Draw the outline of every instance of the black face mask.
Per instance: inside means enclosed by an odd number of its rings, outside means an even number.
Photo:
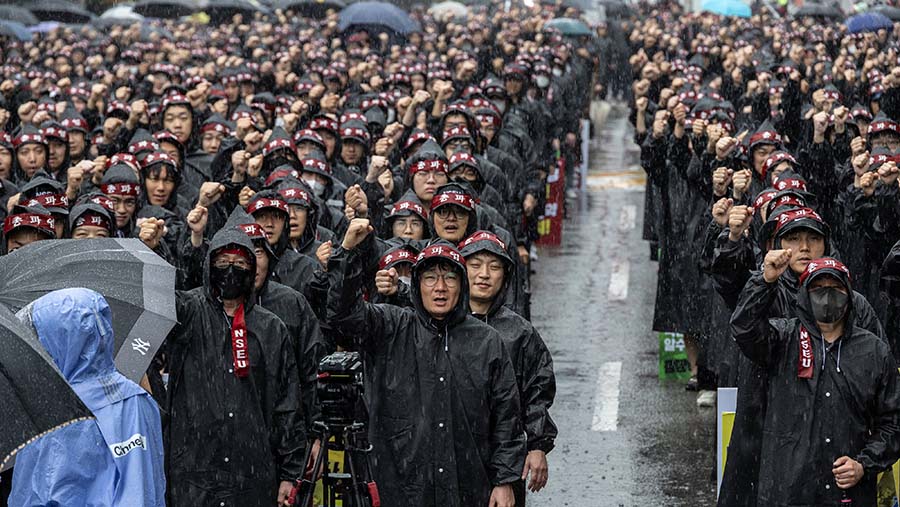
[[[210,281],[212,286],[217,292],[222,299],[235,299],[241,296],[249,295],[252,290],[255,274],[251,269],[242,269],[230,264],[228,268],[217,268],[214,266],[210,266]]]
[[[823,287],[815,290],[809,290],[809,296],[813,313],[817,322],[832,324],[839,321],[845,315],[849,300],[849,296],[836,287]]]

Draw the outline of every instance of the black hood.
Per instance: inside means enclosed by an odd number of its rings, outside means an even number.
[[[251,269],[255,274],[256,266],[255,253],[255,248],[252,241],[249,236],[236,226],[231,220],[241,220],[233,213],[229,218],[225,225],[211,239],[203,267],[203,281],[204,289],[208,297],[213,300],[218,300],[212,289],[209,272],[213,255],[219,250],[229,245],[234,245],[243,248],[248,252],[251,264]],[[244,303],[247,310],[253,303],[254,298],[252,292],[246,299]]]

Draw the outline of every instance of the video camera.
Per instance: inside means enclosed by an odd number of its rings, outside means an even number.
[[[324,471],[322,478],[323,506],[333,507],[339,504],[348,507],[380,507],[380,499],[377,486],[372,477],[369,456],[373,448],[368,440],[367,414],[363,400],[363,363],[358,352],[337,352],[323,358],[319,363],[316,392],[321,411],[321,418],[313,423],[310,434],[311,439],[303,462],[309,462],[313,439],[322,442],[321,452],[316,456],[311,475],[298,478],[289,498],[290,504],[296,507],[309,507],[315,491],[315,478],[319,471]],[[332,451],[339,451],[338,463],[332,462]]]
[[[321,408],[322,420],[325,424],[336,426],[348,426],[359,421],[360,409],[362,403],[363,385],[363,364],[358,352],[336,352],[323,358],[320,363],[318,371],[317,396]]]

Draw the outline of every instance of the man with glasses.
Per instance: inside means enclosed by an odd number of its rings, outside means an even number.
[[[430,216],[435,236],[454,244],[457,244],[477,229],[478,225],[478,220],[475,208],[475,200],[465,188],[457,183],[450,183],[439,188],[431,200],[431,212]]]
[[[296,479],[301,476],[305,468],[303,461],[306,439],[296,358],[288,329],[278,317],[258,304],[254,292],[257,258],[254,243],[242,228],[227,226],[217,232],[209,244],[201,287],[177,294],[176,307],[179,324],[168,337],[166,350],[169,372],[166,407],[170,419],[165,434],[167,462],[168,505],[271,506],[284,504]],[[188,223],[198,225],[205,222],[205,212],[191,218]]]
[[[426,507],[449,506],[512,507],[515,503],[511,484],[520,479],[525,460],[526,444],[519,413],[519,395],[512,363],[498,333],[469,314],[465,260],[453,244],[441,240],[428,246],[419,254],[413,267],[411,286],[413,308],[368,304],[360,294],[365,281],[363,265],[373,251],[372,227],[366,219],[353,219],[341,244],[329,261],[328,321],[339,331],[357,339],[366,364],[370,431],[375,460],[374,475],[384,505]]]

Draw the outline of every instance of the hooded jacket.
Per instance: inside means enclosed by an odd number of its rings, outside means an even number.
[[[519,415],[519,397],[512,365],[498,332],[468,314],[468,286],[461,261],[454,262],[461,275],[459,300],[449,316],[442,321],[435,320],[425,311],[419,289],[419,264],[414,269],[411,291],[415,309],[365,303],[360,297],[362,266],[372,242],[370,238],[357,248],[349,251],[339,247],[329,261],[328,277],[331,284],[328,299],[329,323],[343,333],[356,335],[364,357],[371,441],[374,449],[374,473],[384,505],[426,507],[487,505],[493,486],[513,483],[521,477],[526,448]],[[461,257],[449,243],[438,243],[426,249],[421,256],[436,255],[432,248]]]
[[[204,286],[185,292],[177,292],[176,307],[179,324],[167,339],[170,373],[167,408],[170,419],[165,432],[168,453],[167,476],[169,481],[168,502],[170,506],[189,505],[270,506],[275,504],[279,481],[293,481],[304,472],[305,431],[302,408],[298,400],[299,376],[287,328],[274,314],[256,304],[252,293],[244,303],[250,370],[247,377],[241,378],[234,373],[231,330],[232,324],[212,286],[209,277],[211,255],[226,245],[236,245],[253,253],[253,243],[242,230],[228,227],[218,232],[211,241],[203,269]]]
[[[109,305],[100,294],[86,289],[76,288],[56,291],[37,299],[30,307],[30,318],[40,341],[75,392],[96,417],[96,421],[76,423],[37,441],[20,452],[17,457],[10,505],[70,505],[165,506],[165,484],[162,435],[159,408],[148,393],[118,372],[113,363],[114,339]]]
[[[489,241],[474,240],[472,245],[463,246],[461,252],[466,258],[479,252],[485,251],[503,259],[507,268],[503,286],[493,301],[486,315],[473,315],[488,324],[499,333],[510,355],[516,375],[522,411],[522,422],[526,432],[528,451],[539,450],[548,453],[553,449],[558,430],[548,411],[555,398],[556,388],[552,357],[540,334],[529,321],[505,306],[506,297],[515,266],[508,254],[499,244]]]
[[[877,473],[888,469],[900,456],[900,388],[897,371],[888,344],[857,324],[857,299],[849,299],[843,336],[830,346],[823,339],[813,316],[808,291],[811,275],[804,281],[797,295],[796,316],[768,319],[780,292],[777,284],[769,284],[758,274],[748,282],[731,322],[732,335],[744,354],[763,369],[768,381],[765,421],[763,427],[758,494],[758,505],[791,506],[841,505],[841,495],[832,473],[834,461],[845,454],[864,466],[863,480],[846,492],[855,505],[875,505]],[[799,378],[801,341],[812,348],[811,378]],[[848,292],[852,293],[848,276],[840,270],[822,269],[840,280]]]

